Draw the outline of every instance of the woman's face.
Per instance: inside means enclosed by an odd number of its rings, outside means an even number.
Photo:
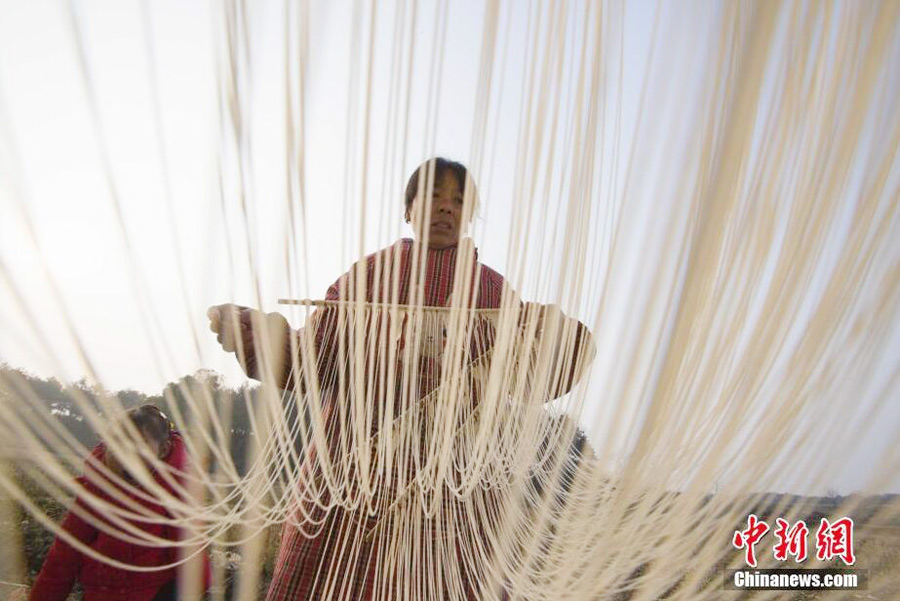
[[[424,241],[427,231],[428,247],[434,249],[440,249],[456,246],[460,238],[463,213],[463,195],[464,191],[453,171],[447,169],[442,172],[435,182],[429,215],[424,215],[427,203],[423,197],[427,190],[416,196],[411,207],[409,217],[418,240]]]
[[[170,446],[168,442],[161,442],[155,439],[146,432],[142,431],[141,433],[146,444],[153,455],[162,460],[168,453]],[[127,471],[124,466],[112,452],[107,449],[104,456],[104,462],[111,471],[119,476],[131,480],[131,476]],[[152,469],[152,465],[145,461],[148,469]]]

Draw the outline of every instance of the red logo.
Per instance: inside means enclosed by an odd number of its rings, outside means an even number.
[[[853,550],[853,520],[847,516],[831,522],[823,517],[816,533],[816,559],[823,561],[839,558],[848,566],[853,565],[856,559]],[[802,563],[807,558],[809,529],[802,519],[792,525],[782,518],[777,518],[774,533],[777,540],[773,548],[774,558],[779,561],[787,561],[789,556],[793,557],[795,562]],[[754,514],[749,514],[747,521],[747,529],[735,531],[732,542],[735,548],[745,550],[745,561],[749,567],[757,567],[757,558],[754,546],[770,531],[769,525]]]
[[[748,526],[746,530],[740,531],[735,531],[732,543],[736,549],[745,549],[745,560],[748,565],[755,568],[757,565],[754,548],[757,543],[768,531],[769,527],[764,521],[760,521],[755,514],[748,515]]]
[[[816,557],[820,560],[829,560],[837,557],[843,560],[845,564],[849,566],[855,564],[855,557],[853,551],[853,522],[851,518],[845,517],[832,523],[825,518],[822,519],[816,534],[817,550]]]
[[[784,519],[778,518],[776,522],[778,526],[774,532],[778,540],[774,548],[774,556],[776,560],[785,561],[787,560],[788,555],[792,555],[797,563],[801,563],[807,558],[807,537],[809,530],[804,521],[800,520],[792,526]]]

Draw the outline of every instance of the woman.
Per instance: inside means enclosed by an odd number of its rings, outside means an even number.
[[[165,507],[159,502],[148,499],[149,494],[132,477],[113,453],[101,442],[85,462],[84,474],[76,480],[83,490],[76,499],[77,511],[69,510],[61,527],[82,543],[98,553],[116,561],[142,567],[165,566],[178,561],[183,550],[176,546],[146,546],[115,536],[117,527],[85,498],[92,497],[120,507],[126,506],[116,497],[120,495],[156,514],[170,517]],[[65,601],[77,580],[84,588],[84,601],[168,601],[177,599],[177,570],[173,568],[142,572],[124,570],[83,554],[58,536],[52,546],[30,592],[31,601]],[[190,465],[184,442],[180,434],[173,429],[166,416],[154,405],[149,404],[128,411],[127,417],[143,438],[151,453],[166,465],[168,474],[164,476],[150,469],[155,481],[173,495],[179,494],[170,482],[173,477],[181,489]],[[169,524],[130,519],[130,523],[150,536],[176,541],[183,537],[180,529]],[[121,486],[103,472],[115,474],[129,485]],[[94,521],[107,522],[107,528],[98,528]],[[108,487],[115,487],[117,494],[111,495]],[[86,514],[90,515],[90,520],[82,518]]]
[[[361,260],[327,290],[326,301],[359,300],[360,291],[368,302],[448,308],[457,297],[456,306],[490,309],[518,305],[518,300],[498,272],[477,262],[477,253],[461,235],[474,209],[474,185],[464,165],[438,157],[421,165],[410,177],[405,194],[405,220],[412,224],[415,240],[404,239]],[[441,573],[439,585],[420,582],[410,590],[403,588],[405,566],[384,567],[389,560],[385,540],[371,534],[383,531],[390,509],[373,515],[336,506],[327,510],[311,506],[298,513],[297,524],[286,524],[268,597],[269,601],[329,598],[363,599],[404,597],[483,598],[487,592],[481,568],[462,553],[472,545],[459,544],[448,552],[455,554],[453,573],[440,566],[428,568]],[[292,377],[293,351],[288,324],[282,316],[231,305],[220,305],[209,310],[210,327],[226,350],[235,353],[249,377],[260,377],[259,349],[264,337],[275,350],[268,355],[281,357],[271,367],[275,381],[284,388],[305,386],[306,379]],[[313,333],[318,358],[317,373],[321,388],[336,386],[333,375],[339,346],[338,309],[331,307],[314,313],[305,330]],[[416,376],[405,380],[412,383],[406,398],[422,399],[440,384],[441,352],[427,352],[427,346],[420,346]],[[322,390],[323,411],[333,447],[341,427],[336,414],[346,415],[351,408],[335,407],[334,395]],[[426,523],[417,532],[415,545],[434,547],[441,536],[446,546],[447,533]],[[475,336],[467,354],[471,360],[481,356],[491,344],[492,332],[486,330]],[[577,375],[574,371],[557,381],[558,387],[551,396],[558,396],[573,386]],[[461,539],[485,538],[481,522],[457,536]],[[578,324],[574,345],[579,350],[588,340],[587,329]],[[301,528],[304,518],[322,525],[316,534],[304,533]],[[464,514],[467,509],[455,501],[447,510],[448,515]],[[400,371],[395,372],[397,398],[403,397]],[[375,353],[374,362],[384,362],[384,353]],[[386,584],[379,574],[397,581]],[[373,366],[368,373],[383,373]],[[382,324],[381,332],[391,328]]]

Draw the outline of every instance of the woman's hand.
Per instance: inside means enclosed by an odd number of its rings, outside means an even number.
[[[209,307],[207,315],[210,321],[209,327],[211,331],[217,334],[217,340],[226,352],[236,352],[238,340],[245,340],[252,341],[252,333],[249,328],[252,313],[262,313],[256,310],[233,304],[223,304]]]
[[[207,312],[210,330],[217,334],[217,340],[225,351],[234,353],[242,368],[249,377],[260,379],[262,372],[259,368],[263,361],[272,366],[276,380],[282,377],[286,358],[285,353],[290,347],[289,335],[290,327],[286,319],[280,313],[267,313],[254,309],[233,304],[223,304],[210,307]]]
[[[537,335],[542,334],[547,324],[551,324],[554,329],[558,329],[558,325],[563,319],[567,319],[560,309],[557,305],[546,305],[534,302],[526,302],[522,304],[519,321],[522,328],[526,329],[533,326]]]
[[[567,316],[555,305],[544,305],[537,303],[524,303],[521,309],[519,324],[524,339],[528,341],[534,355],[534,369],[540,366],[547,371],[539,380],[538,388],[542,391],[538,394],[544,401],[557,398],[571,391],[585,373],[596,352],[590,332],[585,325],[574,319]]]

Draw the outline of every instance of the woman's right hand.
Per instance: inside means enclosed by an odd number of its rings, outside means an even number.
[[[210,307],[207,312],[207,316],[210,322],[209,327],[211,331],[217,334],[217,340],[226,352],[236,352],[238,340],[252,342],[252,332],[249,326],[252,313],[262,313],[250,308],[229,303]]]
[[[265,359],[279,368],[276,372],[276,377],[285,361],[284,353],[290,346],[289,337],[290,327],[286,319],[280,313],[267,313],[254,309],[233,304],[223,304],[210,307],[207,312],[210,330],[217,334],[217,340],[225,351],[235,354],[242,368],[249,377],[260,378],[257,357],[262,349]]]

